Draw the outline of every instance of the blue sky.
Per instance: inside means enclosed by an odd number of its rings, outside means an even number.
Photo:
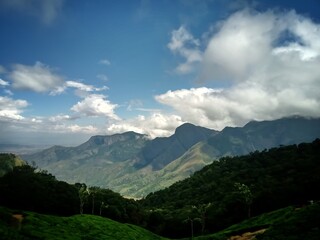
[[[320,118],[320,2],[316,0],[297,1],[195,0],[143,0],[139,1],[71,0],[0,0],[0,143],[77,145],[87,140],[91,135],[110,134],[132,131],[146,134],[153,138],[159,136],[169,136],[177,126],[187,122],[218,130],[228,126],[242,126],[250,120],[269,120],[295,115]]]

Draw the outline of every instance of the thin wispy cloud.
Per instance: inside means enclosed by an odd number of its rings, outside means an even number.
[[[101,59],[99,62],[99,64],[107,66],[111,65],[111,62],[107,59]]]
[[[10,82],[4,81],[4,80],[0,78],[0,88],[2,86],[3,87],[11,85],[8,83]]]
[[[101,80],[106,82],[109,81],[109,77],[108,79],[107,75],[103,74],[98,74],[96,77]]]
[[[200,50],[199,51],[200,40],[196,39],[188,32],[184,26],[182,26],[178,29],[172,31],[171,36],[171,40],[167,45],[170,50],[175,54],[177,54],[185,60],[184,62],[179,64],[175,69],[177,73],[181,74],[185,74],[189,73],[193,71],[195,67],[195,64],[202,61],[202,54]]]
[[[63,85],[64,79],[60,75],[56,74],[54,70],[50,67],[40,62],[36,62],[33,66],[30,66],[21,64],[17,64],[13,65],[13,69],[9,76],[12,81],[12,87],[16,89],[28,90],[36,92],[47,92],[54,91],[62,85]]]
[[[39,18],[44,24],[51,24],[56,18],[62,9],[64,2],[64,0],[4,0],[0,1],[0,6],[5,9],[19,12],[21,14],[28,15]]]

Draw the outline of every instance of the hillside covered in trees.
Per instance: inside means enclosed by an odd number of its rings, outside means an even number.
[[[70,184],[57,180],[54,176],[47,172],[28,165],[17,166],[0,178],[0,205],[11,209],[15,212],[29,211],[66,217],[81,214],[90,214],[108,218],[123,223],[131,223],[147,229],[161,236],[172,238],[179,238],[212,234],[244,220],[253,221],[221,236],[225,236],[249,229],[256,229],[262,227],[267,230],[260,236],[269,236],[260,239],[272,239],[272,234],[281,235],[281,226],[286,220],[278,216],[271,220],[267,218],[262,221],[256,218],[260,215],[272,211],[294,205],[293,210],[313,203],[315,207],[309,209],[305,215],[297,214],[292,215],[293,222],[303,216],[305,222],[313,221],[311,229],[301,228],[302,233],[312,231],[311,235],[319,233],[319,223],[315,221],[314,209],[319,209],[320,194],[318,190],[320,186],[320,157],[320,140],[318,139],[311,143],[305,143],[266,150],[239,157],[224,157],[199,171],[195,173],[189,178],[174,184],[169,188],[150,194],[145,198],[138,201],[124,198],[119,194],[106,189],[95,187],[89,187],[82,183]],[[207,239],[219,239],[211,237]]]
[[[185,219],[198,219],[195,223],[195,231],[199,234],[206,232],[212,232],[222,229],[240,221],[259,214],[291,205],[296,205],[300,206],[320,199],[320,192],[316,189],[320,189],[320,140],[318,139],[311,143],[287,146],[252,153],[246,156],[234,157],[225,157],[205,167],[186,180],[177,183],[166,189],[148,195],[142,202],[145,207],[153,210],[162,228],[159,232],[172,233],[171,237],[178,237],[182,235],[186,226]]]

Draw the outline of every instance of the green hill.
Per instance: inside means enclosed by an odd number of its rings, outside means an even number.
[[[55,240],[62,240],[60,239],[73,240],[87,239],[94,240],[110,240],[121,240],[126,239],[131,240],[156,240],[165,239],[137,226],[129,224],[122,224],[112,220],[98,216],[90,215],[76,215],[69,217],[61,217],[39,214],[32,212],[19,212],[19,214],[15,214],[15,218],[12,216],[14,212],[8,209],[0,208],[0,238],[4,240],[34,239]],[[20,224],[17,218],[19,218],[23,221]]]

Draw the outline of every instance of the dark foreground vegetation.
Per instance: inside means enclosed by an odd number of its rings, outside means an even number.
[[[57,239],[80,240],[78,239],[97,240],[105,239],[116,240],[130,239],[149,240],[159,240],[163,238],[135,225],[127,224],[123,224],[103,217],[91,215],[76,215],[68,217],[61,217],[49,215],[45,215],[32,212],[20,211],[20,212],[9,210],[11,209],[0,208],[0,239],[5,240],[18,240]]]
[[[80,183],[72,185],[59,181],[49,173],[27,164],[15,167],[0,178],[0,205],[8,208],[1,208],[0,224],[2,233],[10,234],[33,239],[55,239],[44,234],[54,230],[56,226],[65,226],[63,238],[67,239],[68,232],[72,235],[76,225],[81,233],[70,239],[118,239],[100,235],[107,227],[98,224],[116,224],[106,218],[112,219],[118,222],[137,225],[145,228],[159,235],[172,238],[187,238],[193,236],[204,236],[200,239],[226,239],[235,234],[239,234],[248,231],[268,229],[256,238],[265,240],[274,239],[317,239],[313,236],[319,236],[319,206],[317,202],[320,198],[320,140],[316,139],[313,143],[306,143],[267,150],[239,157],[225,157],[211,164],[184,181],[179,182],[166,189],[150,194],[144,199],[137,201],[124,198],[110,190],[87,186]],[[13,213],[21,213],[24,217],[21,226],[12,224],[12,217]],[[273,213],[271,218],[267,213],[279,209],[284,212]],[[118,231],[126,231],[130,228],[136,228],[131,225],[120,225],[128,227]],[[245,220],[245,222],[230,229],[227,227]],[[61,218],[37,214],[32,212],[61,216]],[[295,238],[301,234],[309,234],[307,238]],[[144,239],[141,237],[129,237],[126,239]],[[157,239],[152,233],[148,239]]]
[[[97,240],[106,239],[115,240],[130,239],[149,240],[166,239],[135,225],[127,224],[123,224],[103,217],[91,215],[76,215],[69,217],[61,217],[49,215],[45,215],[26,211],[18,211],[0,207],[0,239],[5,240],[13,240],[62,239],[76,240],[85,239]],[[320,203],[315,203],[301,208],[292,207],[288,207],[254,217],[229,227],[216,233],[197,237],[193,239],[206,240],[215,240],[238,239],[243,236],[243,239],[254,239],[249,237],[253,237],[257,240],[299,240],[303,239],[312,240],[318,240],[320,235]]]

